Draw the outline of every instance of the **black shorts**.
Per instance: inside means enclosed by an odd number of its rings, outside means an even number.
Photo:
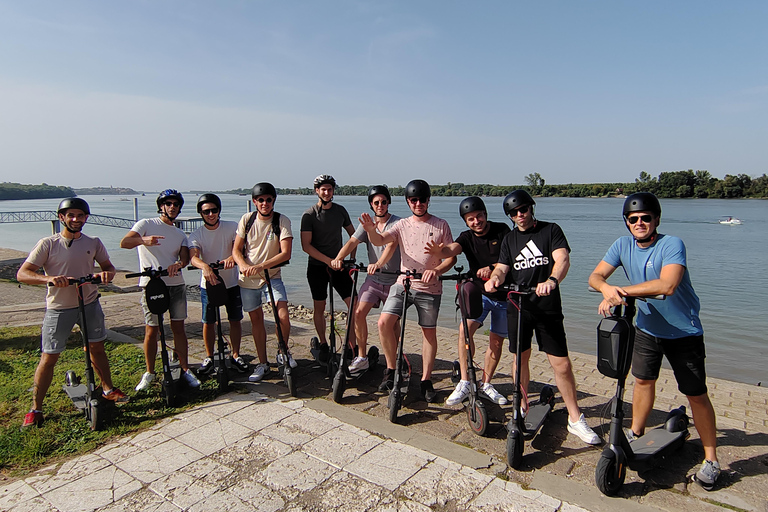
[[[522,318],[521,331],[521,353],[531,348],[532,337],[535,332],[539,350],[556,357],[568,357],[568,352],[562,314],[532,314],[524,309]],[[518,311],[513,305],[507,303],[507,314],[509,345],[510,352],[515,353],[517,346],[517,327]]]
[[[705,349],[703,335],[693,336],[675,339],[656,338],[637,328],[636,332],[632,364],[632,373],[635,378],[646,380],[658,380],[663,357],[666,356],[673,370],[678,386],[679,391],[686,396],[699,396],[707,393],[705,365]]]
[[[326,301],[328,294],[328,284],[331,277],[333,282],[333,287],[341,297],[343,299],[351,297],[353,282],[347,270],[340,270],[336,271],[327,266],[313,265],[308,265],[307,272],[307,277],[311,293],[312,299],[316,301]]]

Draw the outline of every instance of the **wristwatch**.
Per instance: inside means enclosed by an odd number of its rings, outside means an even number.
[[[550,280],[554,282],[556,286],[560,284],[559,283],[558,279],[552,276],[550,276],[546,279],[549,280]]]

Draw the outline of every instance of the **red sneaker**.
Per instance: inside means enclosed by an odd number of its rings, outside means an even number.
[[[44,417],[42,412],[36,411],[31,411],[25,415],[24,421],[21,427],[22,430],[29,427],[34,426],[41,427],[44,421]]]
[[[111,389],[108,393],[103,393],[103,397],[104,399],[118,403],[123,403],[127,402],[131,399],[117,387]]]

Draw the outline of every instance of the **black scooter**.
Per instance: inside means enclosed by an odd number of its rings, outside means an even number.
[[[602,493],[608,496],[614,496],[624,484],[627,466],[635,470],[646,469],[657,465],[661,459],[681,448],[690,435],[688,428],[689,421],[685,406],[670,411],[663,426],[652,429],[642,436],[638,437],[630,443],[627,439],[623,429],[624,407],[623,397],[626,378],[630,369],[636,330],[632,322],[636,312],[635,300],[640,297],[625,297],[626,306],[616,306],[611,317],[602,319],[597,329],[597,351],[598,355],[597,368],[605,376],[617,379],[617,386],[612,408],[609,443],[604,449],[597,464],[595,474],[596,485]],[[664,300],[664,296],[655,296],[651,298]]]
[[[524,296],[535,293],[535,288],[526,288],[514,285],[505,285],[498,288],[508,291],[507,300],[517,311],[517,340],[516,349],[515,384],[513,391],[513,416],[508,424],[507,449],[507,464],[514,469],[518,469],[521,465],[524,448],[525,437],[532,438],[536,435],[553,408],[554,396],[554,387],[547,385],[543,386],[538,401],[535,405],[530,405],[527,414],[523,417],[520,410],[523,393],[520,383],[520,379],[522,364],[521,337],[522,331],[523,301]]]
[[[229,390],[229,375],[225,361],[225,353],[227,345],[223,337],[220,307],[225,306],[227,302],[227,293],[226,286],[221,278],[219,274],[219,270],[224,269],[224,263],[219,261],[208,264],[220,282],[215,285],[205,284],[209,304],[215,307],[216,314],[217,336],[217,352],[215,355],[216,366],[215,371],[215,376],[218,384],[219,392],[224,393]],[[200,270],[197,267],[190,265],[187,270]]]
[[[145,295],[147,306],[150,312],[158,316],[159,334],[161,346],[161,356],[163,375],[161,384],[166,403],[169,407],[173,407],[177,401],[178,389],[178,381],[180,377],[180,368],[176,368],[176,373],[171,367],[165,337],[163,315],[169,308],[170,298],[168,289],[161,277],[168,276],[168,270],[161,267],[157,269],[146,267],[143,272],[127,274],[125,278],[149,277],[150,279],[145,288]]]
[[[401,324],[401,330],[398,345],[395,373],[393,379],[393,386],[388,397],[389,419],[391,423],[396,423],[399,410],[402,406],[403,398],[407,393],[409,386],[411,374],[411,370],[410,365],[404,353],[404,343],[406,319],[406,315],[408,304],[408,300],[411,284],[411,279],[421,279],[422,274],[411,270],[393,272],[393,274],[404,276],[403,284],[404,288],[403,295],[403,302],[400,320]]]
[[[335,313],[333,303],[333,275],[330,269],[326,269],[329,273],[329,291],[328,295],[330,312],[329,348],[326,361],[321,358],[322,351],[320,349],[321,344],[318,337],[312,337],[310,341],[310,351],[317,363],[326,369],[326,375],[331,380],[337,373],[339,366],[339,357],[337,353],[336,338]]]
[[[479,436],[485,435],[488,424],[488,415],[485,405],[480,396],[477,378],[477,369],[474,364],[473,355],[471,348],[474,344],[468,326],[468,318],[477,318],[482,311],[482,298],[479,305],[481,312],[473,311],[478,305],[468,304],[468,286],[478,286],[472,282],[473,274],[469,273],[462,273],[463,267],[457,266],[453,269],[458,273],[453,275],[444,275],[439,278],[443,281],[457,281],[457,303],[460,311],[465,341],[465,348],[467,355],[467,372],[470,384],[470,392],[467,398],[466,412],[470,428]],[[458,361],[453,362],[452,381],[456,384],[460,381],[461,375],[460,365]]]
[[[353,328],[353,316],[358,296],[357,293],[357,285],[358,277],[360,272],[365,272],[367,267],[360,263],[356,264],[354,259],[343,260],[343,268],[348,269],[353,279],[353,284],[352,293],[348,310],[344,346],[345,350],[341,350],[341,358],[339,367],[334,377],[332,391],[333,400],[337,403],[341,403],[346,386],[348,380],[356,379],[365,374],[368,370],[364,370],[353,374],[349,372],[349,357],[356,353],[357,347],[351,347],[350,342],[350,336]],[[379,351],[377,347],[371,346],[367,353],[367,357],[369,364],[369,371],[375,367],[379,359]]]
[[[295,376],[289,362],[288,348],[283,335],[277,308],[277,304],[275,300],[273,290],[269,273],[269,269],[264,269],[264,273],[271,305],[273,310],[276,333],[278,344],[278,350],[282,357],[282,364],[278,363],[283,375],[283,379],[291,396],[297,397],[297,388]]]
[[[68,370],[65,374],[65,383],[63,389],[72,401],[76,408],[84,411],[86,419],[90,424],[92,431],[100,431],[103,427],[106,406],[108,405],[107,401],[101,399],[101,393],[96,386],[93,366],[90,355],[90,346],[86,321],[85,307],[81,287],[85,284],[98,284],[102,282],[100,276],[87,275],[76,279],[68,278],[68,284],[76,286],[77,290],[79,312],[81,319],[81,331],[85,354],[86,366],[85,375],[86,383],[82,384],[74,370]],[[48,286],[54,286],[50,282]]]

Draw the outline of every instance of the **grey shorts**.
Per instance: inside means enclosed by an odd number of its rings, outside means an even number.
[[[371,279],[366,279],[358,294],[358,301],[374,304],[374,308],[387,301],[390,289],[392,285],[380,284]]]
[[[418,315],[418,323],[421,328],[435,328],[437,325],[441,300],[442,295],[434,295],[421,292],[415,292],[411,291],[408,296],[408,301],[405,308],[410,307],[411,304],[415,304]],[[403,303],[403,293],[404,289],[401,284],[397,283],[391,286],[389,294],[381,313],[388,313],[400,317],[402,313]]]
[[[41,345],[41,352],[48,354],[59,354],[65,350],[67,340],[76,322],[83,331],[79,308],[73,308],[62,310],[46,310],[42,326]],[[103,342],[106,338],[106,331],[103,311],[98,300],[85,306],[85,313],[89,343]]]
[[[170,302],[168,313],[171,321],[185,320],[187,316],[187,308],[186,285],[177,285],[175,286],[168,286]],[[148,310],[144,289],[142,289],[141,298],[141,303],[145,318],[145,324],[149,326],[155,327],[159,326],[159,322],[158,315],[153,314]]]

